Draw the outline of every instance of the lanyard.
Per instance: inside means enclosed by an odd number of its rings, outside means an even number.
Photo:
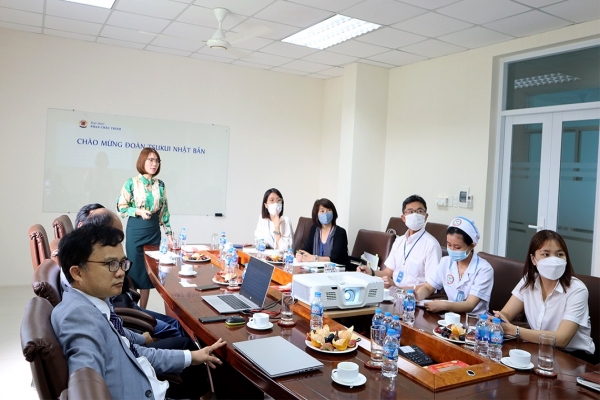
[[[409,250],[408,255],[406,252],[406,245],[408,238],[406,238],[406,240],[404,244],[404,261],[403,266],[404,266],[408,257],[418,242],[422,237],[425,233],[425,229],[423,232],[411,247]]]

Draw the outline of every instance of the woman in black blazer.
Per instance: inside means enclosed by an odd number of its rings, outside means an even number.
[[[297,261],[302,262],[313,262],[317,261],[324,262],[331,262],[345,266],[349,266],[348,249],[348,243],[346,230],[336,225],[336,221],[338,216],[335,206],[329,199],[323,198],[315,201],[312,212],[312,219],[313,223],[302,249],[297,252],[296,257]]]

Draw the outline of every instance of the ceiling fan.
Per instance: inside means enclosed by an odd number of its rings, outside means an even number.
[[[232,40],[228,39],[222,29],[222,24],[225,19],[230,13],[229,9],[221,8],[215,8],[213,11],[218,23],[218,28],[210,39],[206,41],[208,47],[214,50],[225,50],[241,57],[248,56],[243,52],[238,50],[232,45],[234,45],[261,35],[270,31],[270,28],[263,25],[259,25],[242,35],[237,35],[237,37]]]

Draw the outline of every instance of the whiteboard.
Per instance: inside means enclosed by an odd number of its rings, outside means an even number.
[[[76,213],[84,204],[99,203],[112,210],[116,210],[116,204],[120,191],[127,179],[138,175],[136,163],[142,147],[154,147],[161,157],[161,170],[158,176],[165,184],[170,213],[181,215],[206,215],[225,214],[229,145],[229,128],[225,126],[134,117],[55,109],[48,109],[43,192],[43,212]]]

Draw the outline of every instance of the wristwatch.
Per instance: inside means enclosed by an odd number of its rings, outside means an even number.
[[[282,234],[278,231],[273,231],[273,234],[276,235],[280,235]]]
[[[517,340],[518,339],[520,338],[520,328],[517,324],[516,328],[516,332],[515,336]]]

